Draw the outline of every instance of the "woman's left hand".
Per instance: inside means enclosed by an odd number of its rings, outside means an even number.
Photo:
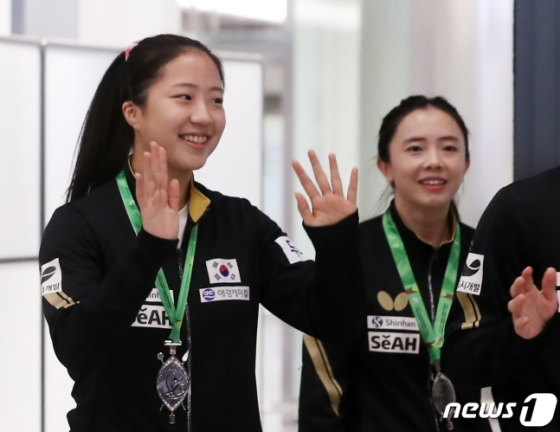
[[[344,194],[335,155],[329,154],[329,161],[331,177],[330,183],[319,162],[316,153],[311,150],[308,154],[320,192],[298,162],[294,161],[292,166],[311,202],[311,209],[304,195],[300,193],[295,194],[299,211],[305,225],[315,227],[333,225],[356,212],[358,172],[357,168],[352,169],[350,181],[346,198]]]

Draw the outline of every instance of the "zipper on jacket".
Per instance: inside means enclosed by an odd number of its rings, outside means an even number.
[[[434,264],[438,262],[438,249],[434,248],[430,260],[428,270],[428,288],[430,299],[430,314],[432,323],[436,322],[435,321],[436,308],[433,290],[432,279],[432,272]]]
[[[187,432],[192,431],[192,401],[191,397],[192,393],[191,391],[192,387],[192,373],[191,360],[192,356],[191,349],[192,342],[191,335],[191,328],[189,306],[187,302],[185,311],[185,315],[187,339],[186,348],[188,352],[188,357],[186,363],[186,368],[189,379],[189,383],[187,391],[186,402],[187,428]],[[184,256],[182,249],[178,247],[177,251],[178,255],[178,259],[179,281],[182,282],[184,267],[183,268]]]

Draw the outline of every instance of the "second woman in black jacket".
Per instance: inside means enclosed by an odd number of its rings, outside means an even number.
[[[435,409],[432,396],[433,383],[449,388],[449,381],[438,375],[440,350],[443,340],[443,330],[458,278],[470,246],[473,230],[458,221],[458,215],[453,199],[469,166],[468,133],[464,122],[454,107],[441,97],[429,99],[423,96],[413,96],[404,100],[384,118],[379,134],[378,166],[394,190],[394,199],[386,213],[360,225],[360,255],[365,272],[366,316],[357,337],[348,349],[341,349],[308,336],[304,338],[302,384],[300,393],[299,432],[434,431],[447,430],[448,424]],[[490,431],[488,420],[478,418],[472,420],[452,419],[455,431]],[[455,389],[459,400],[463,402],[480,400],[480,390]],[[442,398],[445,405],[453,400]]]

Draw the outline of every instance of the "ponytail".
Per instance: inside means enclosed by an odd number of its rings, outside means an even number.
[[[67,201],[73,201],[85,195],[115,177],[122,168],[133,145],[134,139],[134,132],[132,128],[126,121],[122,112],[122,106],[125,100],[123,85],[126,64],[122,52],[113,62],[104,75],[96,91],[88,111],[80,134],[78,155],[71,183],[67,193]]]

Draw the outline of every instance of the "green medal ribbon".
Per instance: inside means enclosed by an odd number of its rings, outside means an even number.
[[[189,239],[187,252],[177,305],[175,306],[165,275],[162,268],[159,269],[155,283],[166,312],[172,325],[172,330],[170,334],[170,339],[175,343],[180,343],[180,331],[184,317],[191,280],[198,233],[198,225],[195,224],[191,231]],[[121,197],[133,228],[136,234],[141,230],[142,226],[141,214],[129,188],[124,171],[121,171],[116,178]]]
[[[414,315],[419,327],[422,338],[427,347],[432,364],[439,361],[441,356],[441,350],[444,340],[445,325],[450,311],[454,295],[457,276],[458,264],[460,256],[460,229],[458,221],[456,225],[455,238],[453,243],[445,272],[444,279],[439,299],[434,326],[428,315],[417,284],[401,237],[392,217],[389,208],[383,215],[382,219],[384,231],[402,282]]]

